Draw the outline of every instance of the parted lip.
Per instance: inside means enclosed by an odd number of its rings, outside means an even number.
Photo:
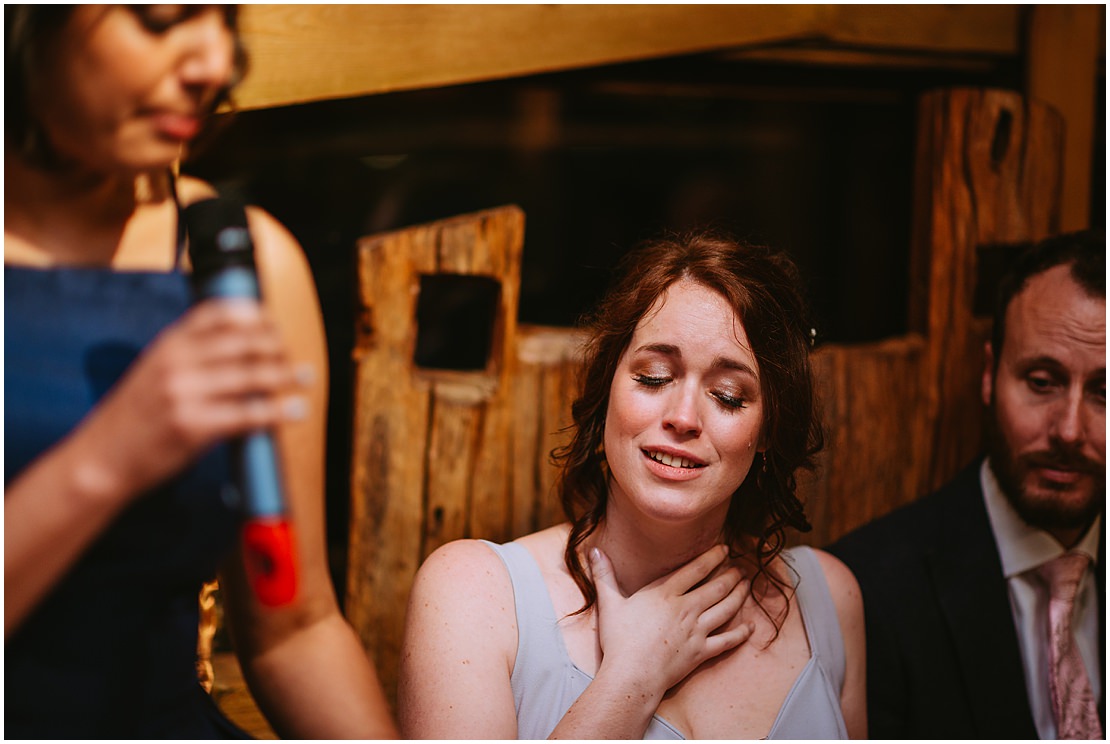
[[[149,112],[156,126],[163,134],[176,139],[186,140],[191,139],[199,133],[202,121],[202,117],[193,110],[185,111],[170,109],[156,109]]]
[[[699,468],[708,465],[704,460],[682,449],[666,446],[648,446],[641,449],[642,453],[651,459],[666,465],[676,467]]]

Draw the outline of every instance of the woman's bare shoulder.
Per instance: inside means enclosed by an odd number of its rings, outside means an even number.
[[[843,562],[831,554],[821,549],[811,548],[818,561],[834,599],[839,595],[855,593],[859,594],[858,584],[853,573]]]
[[[476,539],[462,539],[447,543],[433,551],[424,561],[418,572],[414,592],[459,594],[462,601],[479,594],[489,598],[512,595],[512,587],[507,568],[493,546],[484,541]],[[524,536],[513,541],[527,549],[545,574],[561,557],[565,539],[565,530],[555,527]]]
[[[181,175],[176,180],[175,187],[178,201],[181,205],[186,206],[205,199],[214,198],[219,195],[217,189],[211,184],[201,179],[186,175]]]
[[[477,588],[496,593],[511,592],[511,583],[505,566],[493,548],[483,541],[475,539],[462,539],[447,543],[434,550],[424,561],[418,571],[414,591],[427,591],[465,594]]]
[[[862,594],[855,576],[843,562],[828,552],[818,549],[813,549],[823,572],[843,630],[847,634],[853,633],[857,626],[862,627],[863,615]]]

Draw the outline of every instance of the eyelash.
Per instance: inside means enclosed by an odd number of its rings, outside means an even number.
[[[672,378],[664,377],[660,377],[642,374],[634,374],[633,379],[638,383],[647,387],[655,388],[660,387],[670,382]]]
[[[718,392],[710,393],[722,406],[725,410],[730,412],[737,409],[745,408],[747,403],[745,399],[736,397]],[[670,377],[662,377],[640,374],[635,374],[633,377],[634,381],[641,385],[650,389],[655,389],[660,388],[672,381]]]

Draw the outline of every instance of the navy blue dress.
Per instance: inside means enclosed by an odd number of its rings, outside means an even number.
[[[186,472],[133,502],[100,536],[5,644],[5,737],[10,738],[213,738],[246,736],[219,712],[197,680],[198,593],[234,544],[240,519],[222,497],[230,476],[226,448],[217,447]],[[5,266],[5,484],[65,436],[113,385],[145,346],[189,307],[192,299],[187,275],[176,269],[170,273],[117,271],[104,268],[36,268]],[[184,243],[179,213],[178,259]]]

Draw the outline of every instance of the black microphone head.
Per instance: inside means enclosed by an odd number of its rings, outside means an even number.
[[[200,285],[217,273],[232,266],[254,269],[253,246],[248,228],[244,207],[241,202],[224,198],[210,198],[192,204],[184,209],[184,215],[189,245],[189,255],[192,266],[194,285]]]

